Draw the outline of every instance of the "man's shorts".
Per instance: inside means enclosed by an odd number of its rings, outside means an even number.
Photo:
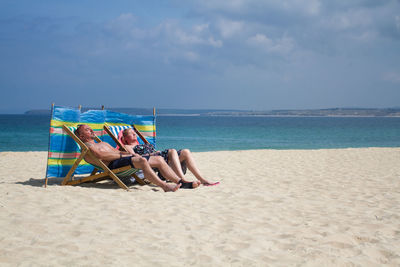
[[[133,165],[131,158],[134,156],[126,156],[119,159],[114,160],[109,163],[108,166],[110,169],[114,169],[127,166],[129,165],[133,168],[137,168]],[[149,156],[141,156],[147,159],[145,160],[149,160]]]

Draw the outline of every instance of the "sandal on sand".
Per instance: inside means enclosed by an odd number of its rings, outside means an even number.
[[[183,189],[193,189],[193,182],[184,182],[181,180],[177,183],[182,185],[181,186],[180,188]]]

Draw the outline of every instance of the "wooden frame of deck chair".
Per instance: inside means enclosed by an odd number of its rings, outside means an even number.
[[[115,136],[107,125],[104,125],[103,128],[106,132],[113,140],[118,146],[120,150],[121,151],[128,152],[124,145],[121,143],[119,139]],[[133,124],[128,126],[131,127],[141,139],[145,144],[149,144],[148,140],[139,132]],[[147,183],[143,180],[139,178],[136,174],[133,174],[133,177],[134,175],[136,181],[141,185],[146,185]]]
[[[62,185],[75,185],[87,182],[97,182],[106,179],[110,178],[116,182],[120,187],[126,190],[130,190],[118,177],[125,177],[134,175],[139,169],[132,168],[131,166],[127,166],[111,170],[99,159],[95,156],[93,154],[85,144],[71,131],[69,127],[63,125],[63,128],[71,138],[73,138],[75,142],[77,142],[81,148],[81,152],[80,156],[76,160],[66,176],[62,182]],[[95,168],[89,176],[75,180],[73,174],[80,162],[84,159],[85,155],[89,155],[96,163],[96,165],[92,164]],[[96,135],[94,139],[98,142],[102,142]],[[99,170],[100,168],[103,172],[96,174]]]

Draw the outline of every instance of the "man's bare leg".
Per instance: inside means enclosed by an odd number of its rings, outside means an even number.
[[[131,159],[134,166],[142,170],[145,178],[156,185],[160,186],[165,192],[174,192],[178,190],[180,188],[181,184],[177,184],[175,185],[169,184],[159,179],[159,178],[154,172],[145,158],[139,157],[132,157]]]
[[[204,178],[201,174],[195,163],[195,161],[191,154],[190,150],[186,149],[182,149],[180,154],[179,157],[180,162],[185,161],[186,161],[187,168],[191,171],[196,178],[204,185],[209,185],[213,184]]]

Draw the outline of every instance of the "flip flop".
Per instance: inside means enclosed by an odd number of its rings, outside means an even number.
[[[184,182],[181,180],[177,183],[182,185],[181,186],[180,188],[183,189],[193,189],[193,182]]]
[[[216,182],[214,183],[204,184],[204,186],[214,186],[220,184],[220,182]]]

